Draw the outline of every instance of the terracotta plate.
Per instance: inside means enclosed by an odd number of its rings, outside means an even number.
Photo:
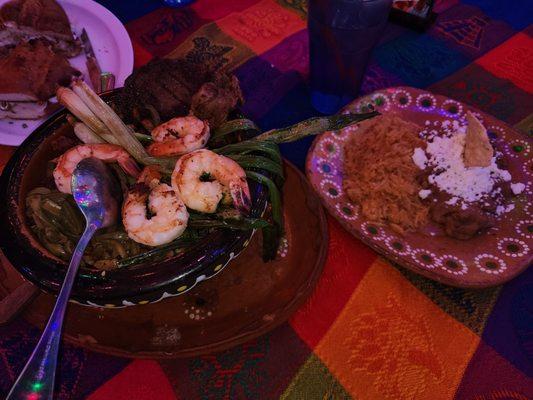
[[[389,228],[373,224],[359,215],[357,207],[349,201],[342,188],[343,143],[351,135],[356,133],[357,127],[350,127],[340,132],[327,132],[316,138],[307,158],[307,176],[328,210],[349,231],[380,253],[403,266],[437,281],[460,287],[486,287],[503,283],[525,270],[532,260],[533,236],[533,207],[531,178],[533,174],[532,143],[525,135],[519,133],[497,119],[454,100],[409,87],[398,87],[375,92],[352,103],[346,109],[353,112],[368,111],[369,104],[382,113],[397,113],[404,119],[415,123],[425,129],[435,129],[439,131],[444,121],[464,120],[466,111],[470,110],[482,120],[496,149],[503,152],[508,163],[513,182],[521,182],[527,185],[525,191],[514,199],[514,210],[503,215],[497,226],[484,234],[466,241],[462,241],[447,237],[430,227],[423,232],[411,233],[401,236]]]
[[[180,296],[165,299],[157,303],[116,309],[94,308],[71,304],[67,312],[65,331],[66,340],[100,352],[129,357],[166,358],[199,355],[229,348],[263,334],[285,321],[298,309],[311,293],[322,271],[326,256],[328,239],[325,214],[318,198],[301,173],[292,166],[286,164],[286,184],[284,190],[284,202],[286,234],[275,261],[264,264],[261,258],[261,243],[259,234],[254,236],[249,246],[220,273]],[[51,295],[41,293],[22,315],[30,322],[42,327],[49,315],[54,299]],[[0,270],[0,292],[11,292],[23,282],[20,276],[3,258]]]

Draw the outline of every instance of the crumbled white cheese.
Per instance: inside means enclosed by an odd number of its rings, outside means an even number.
[[[511,180],[511,176],[509,172],[506,170],[499,170],[500,172],[500,176],[503,180],[507,182]]]
[[[427,189],[423,189],[419,191],[419,196],[421,199],[425,199],[431,194],[431,190]]]
[[[428,160],[426,155],[423,149],[421,148],[415,148],[412,157],[412,159],[415,164],[418,168],[423,169],[426,167]]]
[[[525,184],[521,183],[511,183],[510,186],[513,193],[513,194],[517,195],[521,193],[522,193],[525,188]]]
[[[453,197],[451,198],[445,202],[445,203],[449,205],[453,205],[458,204],[456,203],[460,200],[459,199],[458,197]]]
[[[496,163],[496,158],[492,157],[491,164],[487,167],[478,167],[466,168],[463,161],[463,155],[466,131],[465,126],[460,126],[456,120],[449,125],[452,136],[435,136],[428,142],[425,154],[427,158],[426,166],[430,164],[435,172],[428,176],[428,181],[447,193],[458,199],[453,202],[474,202],[479,200],[485,195],[491,193],[495,182],[502,180],[508,181],[512,178],[508,171],[499,169]],[[415,153],[419,153],[416,148],[413,154],[413,162],[417,157]]]
[[[505,213],[512,211],[515,207],[515,205],[511,203],[507,205],[498,205],[496,208],[496,213],[498,216]]]

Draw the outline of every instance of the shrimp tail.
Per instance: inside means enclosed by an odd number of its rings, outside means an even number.
[[[241,214],[245,215],[249,214],[251,206],[251,200],[249,192],[239,184],[231,182],[229,186],[230,186],[230,191],[233,201],[235,207]]]

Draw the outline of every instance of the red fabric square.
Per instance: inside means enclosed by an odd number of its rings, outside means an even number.
[[[120,373],[111,379],[89,396],[87,400],[133,400],[175,400],[177,399],[170,383],[159,364],[157,362],[149,360],[135,360]]]
[[[161,8],[127,24],[127,29],[132,40],[155,56],[163,57],[174,49],[187,37],[201,26],[207,22],[197,15],[195,11],[189,7],[180,9],[168,8]]]
[[[257,3],[260,0],[234,0],[230,1],[210,0],[195,1],[190,7],[194,9],[201,18],[211,20],[218,20],[232,13],[241,11]]]
[[[314,348],[327,331],[339,314],[366,272],[377,257],[376,253],[341,227],[339,223],[329,216],[328,223],[330,238],[327,261],[322,275],[313,294],[306,303],[290,320],[291,326],[310,347]]]
[[[495,75],[501,78],[510,80],[517,86],[529,93],[533,93],[533,38],[525,33],[518,33],[502,44],[478,59],[476,63]]]
[[[132,44],[134,53],[134,68],[138,68],[147,63],[153,58],[153,55],[140,44],[138,43],[134,40],[132,40]]]

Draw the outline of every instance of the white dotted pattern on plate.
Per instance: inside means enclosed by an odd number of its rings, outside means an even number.
[[[394,232],[361,219],[357,229],[370,240],[383,243],[389,252],[398,256],[410,258],[420,267],[430,270],[439,270],[448,275],[461,276],[469,273],[469,266],[488,275],[499,275],[509,267],[505,259],[517,259],[528,255],[532,246],[525,241],[533,239],[533,233],[531,232],[532,220],[517,221],[513,229],[520,238],[507,237],[494,242],[494,249],[497,249],[497,255],[485,253],[475,255],[470,259],[462,259],[450,254],[441,254],[422,248],[413,248]],[[370,104],[374,105],[377,110],[386,111],[395,107],[424,113],[427,119],[423,130],[426,138],[449,131],[455,119],[461,126],[465,124],[465,109],[461,103],[451,99],[441,100],[429,93],[420,93],[413,95],[404,88],[376,92],[360,99],[355,103],[347,107],[347,110],[360,112]],[[320,190],[334,207],[335,213],[339,219],[352,222],[360,219],[359,210],[351,204],[342,188],[342,184],[335,181],[341,179],[342,167],[339,155],[342,150],[343,143],[358,126],[354,126],[336,133],[328,132],[323,136],[316,151],[318,157],[313,161],[317,171],[313,171],[320,179]],[[523,140],[516,139],[502,147],[504,152],[512,157],[527,157],[531,151],[529,143]],[[506,130],[501,126],[490,124],[487,129],[493,142],[503,142],[506,138]],[[532,176],[531,160],[524,160],[522,169],[527,175]],[[531,205],[529,201],[524,205],[524,212],[529,212]],[[526,191],[531,196],[531,185],[527,184]],[[477,112],[472,112],[482,121],[483,116]],[[452,119],[443,120],[443,114]],[[513,214],[508,214],[509,218],[514,218]],[[513,150],[512,146],[521,146]]]

